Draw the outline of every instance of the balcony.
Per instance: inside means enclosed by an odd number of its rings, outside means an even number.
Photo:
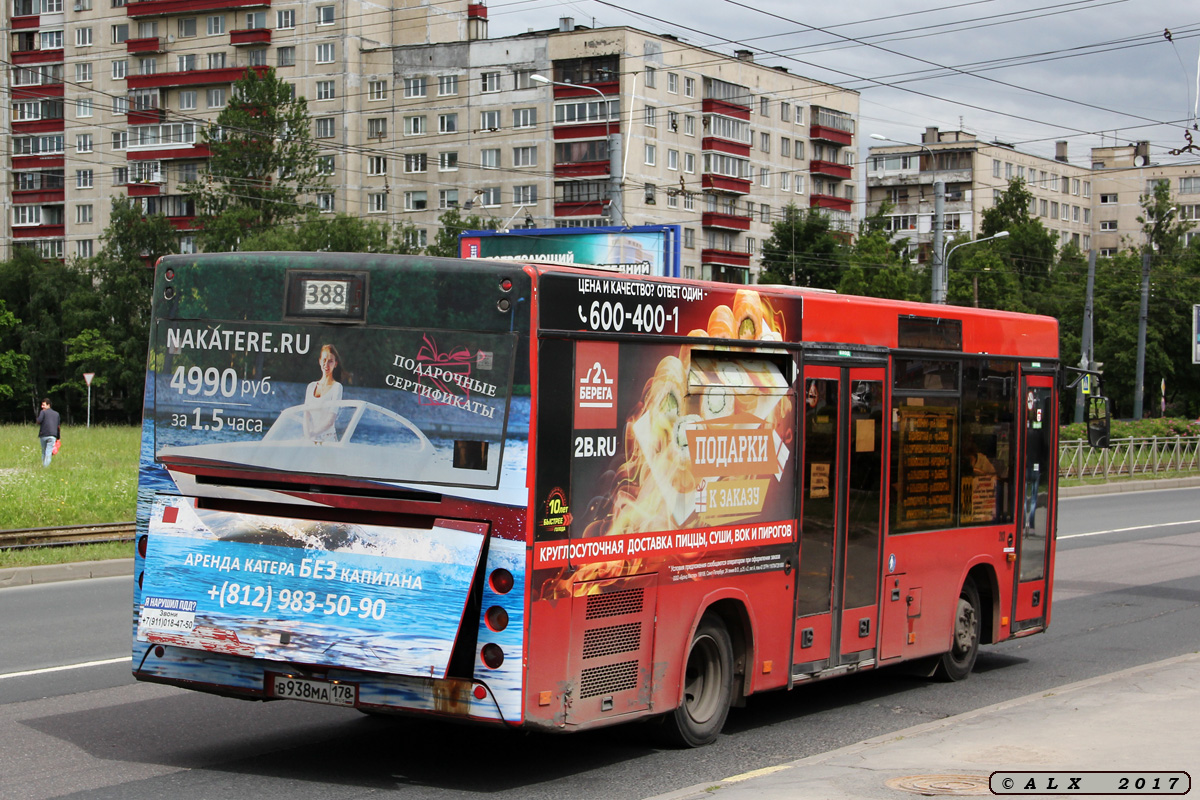
[[[152,54],[156,54],[165,52],[164,40],[160,37],[144,37],[146,38],[126,39],[126,53],[139,55]]]
[[[181,14],[196,14],[215,10],[248,8],[253,7],[269,7],[271,0],[140,0],[140,2],[131,2],[126,5],[126,15],[132,18]]]
[[[554,215],[558,217],[581,216],[598,216],[604,213],[606,201],[600,200],[582,201],[578,202],[558,201],[554,202]]]
[[[15,51],[11,55],[11,60],[14,65],[27,65],[53,63],[60,63],[64,62],[64,49]]]
[[[597,161],[595,162],[584,162],[555,164],[554,171],[554,176],[559,179],[589,177],[603,178],[610,175],[610,163],[606,161]]]
[[[749,231],[752,221],[750,217],[728,213],[714,212],[703,212],[702,217],[702,227],[741,231]]]
[[[165,109],[157,108],[148,108],[144,109],[130,110],[127,114],[127,124],[131,126],[158,124],[165,121],[166,115]]]
[[[750,156],[751,148],[748,143],[741,143],[726,139],[711,136],[702,138],[701,143],[702,150],[719,152],[746,158]]]
[[[717,265],[748,268],[750,264],[750,254],[745,252],[723,250],[706,248],[701,250],[701,264]]]
[[[749,106],[744,106],[717,99],[703,99],[701,108],[703,113],[713,113],[748,121],[750,117],[750,110]]]
[[[65,236],[65,224],[51,225],[12,226],[12,237],[15,239],[37,239],[61,237]]]
[[[851,145],[853,141],[853,136],[850,132],[827,126],[814,124],[810,126],[810,139],[817,141],[824,141],[833,143],[844,146]]]
[[[12,133],[16,135],[24,135],[46,133],[59,133],[65,131],[65,123],[62,117],[49,119],[20,121],[13,121],[11,125]]]
[[[572,85],[554,85],[554,96],[555,100],[571,98],[585,98],[599,100],[594,89],[598,90],[605,95],[619,96],[620,92],[619,80]]]
[[[193,144],[174,142],[169,142],[154,146],[146,146],[127,151],[125,160],[130,161],[192,159],[210,158],[211,154],[209,146],[205,144]]]
[[[830,195],[813,193],[810,197],[810,207],[817,207],[846,212],[851,212],[853,203],[853,200]]]
[[[63,153],[59,153],[32,155],[13,155],[11,161],[11,168],[15,171],[61,168],[65,167],[65,157]]]
[[[15,16],[10,19],[10,26],[12,30],[35,29],[40,27],[40,15],[27,15],[25,16]]]
[[[35,85],[17,86],[12,87],[11,92],[13,101],[47,98],[64,98],[64,83],[58,83],[47,83]]]
[[[249,68],[262,77],[270,67],[263,66],[236,66],[217,69],[182,71],[128,76],[126,80],[129,89],[152,88],[163,88],[218,84],[230,84],[241,78]]]
[[[191,231],[196,229],[195,216],[180,216],[178,217],[167,217],[168,221],[175,230],[182,231]]]
[[[597,139],[606,138],[610,132],[618,134],[621,130],[620,120],[613,120],[611,124],[604,122],[577,124],[556,124],[553,130],[553,139],[558,140]]]
[[[47,188],[28,190],[16,190],[12,192],[11,204],[40,204],[65,203],[65,189],[60,187],[56,189]]]
[[[708,190],[743,195],[749,194],[751,189],[751,180],[731,177],[709,173],[702,175],[702,188]]]
[[[250,29],[234,30],[230,32],[230,41],[231,45],[236,47],[253,45],[268,44],[272,41],[272,35],[271,30],[267,28]]]
[[[852,176],[852,167],[828,161],[814,159],[810,161],[810,174],[827,176],[839,179],[850,179]]]
[[[162,187],[160,183],[131,183],[126,186],[127,194],[130,197],[156,196],[162,194]]]

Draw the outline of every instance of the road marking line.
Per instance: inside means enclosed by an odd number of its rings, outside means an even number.
[[[131,662],[131,656],[123,656],[116,658],[79,663],[77,664],[67,665],[30,670],[3,674],[0,674],[0,680],[12,678],[37,675],[68,670],[91,667],[109,665],[122,662]]]
[[[1100,531],[1089,532],[1056,537],[1061,541],[1062,540],[1108,534],[1151,529],[1160,527],[1164,527],[1180,525],[1195,525],[1200,524],[1200,519],[1196,520],[1169,522]]]

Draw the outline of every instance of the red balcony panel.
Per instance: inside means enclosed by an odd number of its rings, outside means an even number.
[[[702,188],[718,191],[744,195],[750,193],[751,187],[751,181],[747,179],[741,179],[712,174],[703,174],[702,179]]]
[[[705,264],[713,264],[740,267],[749,267],[751,257],[749,253],[714,249],[701,249],[701,262]]]
[[[852,208],[853,201],[849,199],[838,197],[833,195],[817,194],[810,195],[810,207],[818,207],[841,211],[850,212]]]
[[[38,50],[13,52],[11,56],[12,63],[16,65],[25,65],[55,63],[60,63],[64,62],[64,50],[60,49],[55,49],[51,50]]]
[[[54,133],[63,132],[65,129],[65,121],[61,118],[56,119],[21,121],[14,121],[11,126],[13,135],[23,134]]]
[[[594,177],[609,176],[609,161],[599,162],[556,164],[554,168],[555,178]]]
[[[65,225],[40,225],[38,226],[28,226],[12,227],[12,234],[13,238],[44,238],[63,237],[65,234]]]
[[[184,231],[196,230],[195,216],[181,216],[179,217],[168,217],[168,220],[174,229]]]
[[[748,106],[742,106],[715,99],[706,99],[702,101],[702,113],[714,113],[748,121],[750,117],[750,110]]]
[[[596,200],[597,201],[575,202],[556,202],[554,205],[554,212],[555,216],[597,216],[602,214],[604,210],[604,201]]]
[[[26,16],[15,16],[10,19],[10,27],[14,30],[19,30],[36,29],[40,27],[40,15],[28,15]]]
[[[230,67],[218,69],[160,73],[127,77],[127,84],[129,89],[150,88],[162,88],[214,84],[227,84],[235,82],[243,76],[247,69],[255,71],[261,78],[270,67],[263,66],[255,67]]]
[[[468,19],[482,19],[486,20],[488,16],[488,9],[483,3],[468,3]]]
[[[743,157],[749,157],[750,153],[750,145],[719,138],[715,137],[702,137],[702,149],[720,152],[727,154]]]
[[[611,133],[619,133],[621,129],[619,121],[615,120],[610,125],[599,123],[560,125],[554,127],[553,132],[555,140],[599,139],[607,137],[611,128]]]
[[[148,109],[132,110],[127,113],[127,124],[132,126],[135,125],[142,125],[157,124],[163,122],[166,117],[165,109],[153,108]]]
[[[841,179],[848,179],[852,177],[852,168],[849,166],[828,161],[814,159],[810,161],[810,173],[814,175],[821,175],[833,177]]]
[[[214,10],[256,7],[265,7],[270,5],[270,0],[142,0],[138,2],[131,2],[126,5],[127,16],[132,18],[181,14],[194,14]]]
[[[556,100],[571,98],[590,98],[599,101],[599,97],[593,89],[597,89],[605,95],[617,96],[620,92],[619,81],[605,81],[574,86],[554,85],[554,96]]]
[[[851,133],[830,127],[818,125],[812,125],[810,128],[810,138],[816,140],[822,140],[844,145],[851,145],[853,140]]]
[[[162,188],[160,184],[130,184],[126,186],[128,197],[156,196],[162,194]]]
[[[151,54],[164,52],[163,39],[160,37],[145,37],[147,38],[126,39],[126,49],[128,54]]]
[[[718,228],[730,230],[749,231],[751,224],[751,217],[717,212],[703,212],[702,217],[702,227]]]
[[[12,170],[42,169],[61,167],[65,167],[65,159],[64,155],[58,154],[53,155],[40,155],[12,156]]]
[[[35,204],[58,203],[65,202],[65,189],[40,189],[38,190],[17,190],[12,192],[12,204]]]
[[[43,84],[34,86],[12,87],[12,98],[15,100],[49,98],[60,98],[64,96],[64,84],[60,83],[53,84]]]
[[[187,159],[208,158],[212,153],[207,145],[198,144],[193,146],[169,147],[165,149],[151,149],[132,151],[128,151],[126,155],[127,161]]]
[[[272,39],[271,30],[266,28],[252,29],[234,30],[230,32],[230,43],[234,46],[240,46],[260,44],[269,44]]]

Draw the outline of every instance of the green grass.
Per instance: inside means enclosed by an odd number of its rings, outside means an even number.
[[[132,426],[63,427],[62,447],[49,468],[43,468],[36,425],[0,425],[0,530],[132,521],[135,517],[140,428]]]
[[[14,550],[0,550],[0,569],[6,568],[38,566],[86,561],[132,558],[134,546],[132,542],[106,542],[76,546],[56,547],[43,547]]]

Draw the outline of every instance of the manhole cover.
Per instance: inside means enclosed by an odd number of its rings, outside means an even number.
[[[887,781],[886,785],[891,788],[928,796],[951,795],[957,796],[972,795],[990,795],[988,776],[953,774],[943,774],[941,775],[919,775],[896,778]]]

